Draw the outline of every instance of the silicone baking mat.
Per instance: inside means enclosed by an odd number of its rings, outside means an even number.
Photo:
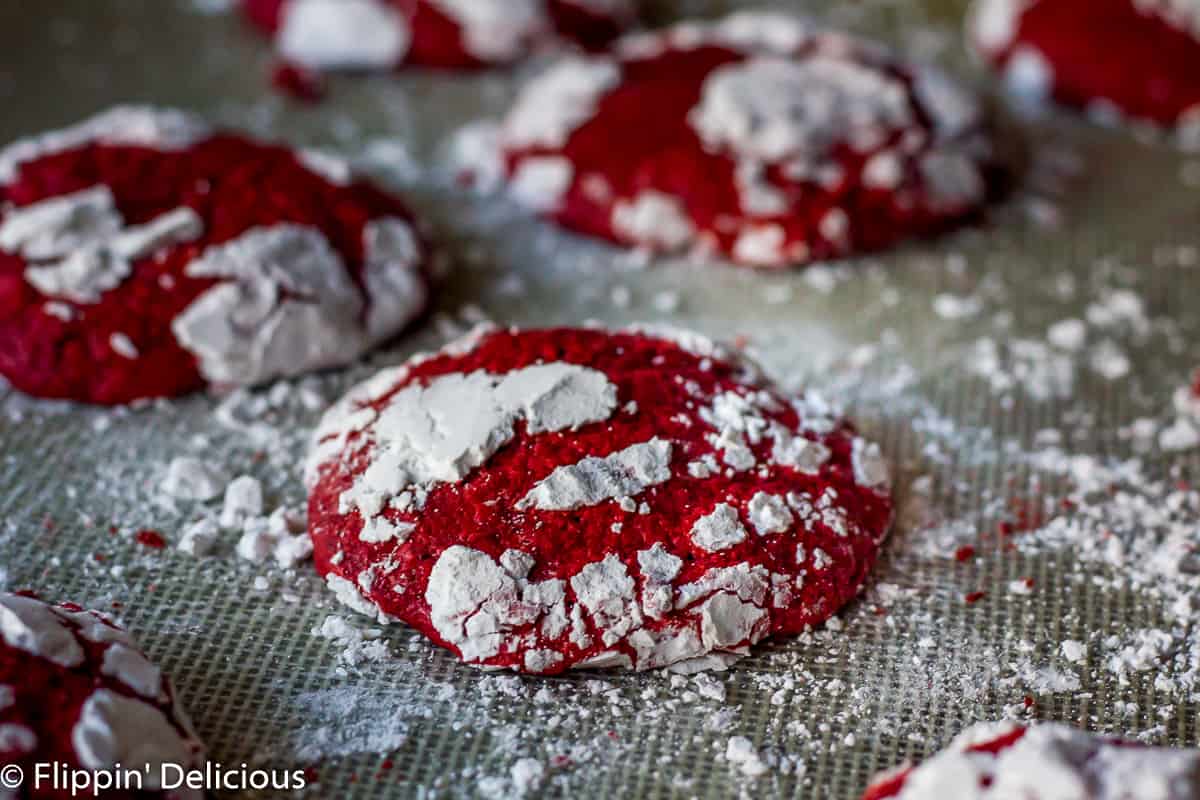
[[[30,401],[11,392],[0,400],[0,581],[114,612],[173,677],[215,761],[314,766],[312,797],[757,797],[856,798],[873,772],[933,752],[969,722],[1007,717],[1054,719],[1163,744],[1198,744],[1194,680],[1200,657],[1185,598],[1197,588],[1187,553],[1198,542],[1195,497],[1181,488],[1200,465],[1196,451],[1160,448],[1158,433],[1172,424],[1171,395],[1199,364],[1200,159],[1138,130],[1103,130],[1065,113],[1021,119],[993,97],[1003,135],[1021,167],[1014,194],[978,228],[878,256],[779,275],[674,261],[652,264],[529,219],[500,197],[471,197],[433,168],[451,130],[478,117],[499,113],[527,69],[466,74],[421,73],[336,79],[324,105],[299,106],[268,91],[270,49],[215,0],[42,0],[0,3],[0,140],[62,125],[116,102],[142,101],[187,107],[260,133],[370,157],[379,175],[432,221],[450,269],[436,315],[422,331],[356,368],[224,398],[198,397],[112,412]],[[744,340],[789,385],[808,385],[843,403],[895,463],[901,517],[870,590],[829,626],[797,640],[764,645],[726,672],[700,677],[595,672],[543,680],[468,669],[398,625],[381,632],[391,656],[354,665],[356,649],[312,633],[332,613],[373,637],[371,622],[337,606],[307,564],[290,572],[239,560],[228,537],[208,559],[139,545],[131,534],[150,527],[173,542],[203,508],[171,501],[157,488],[172,457],[198,454],[228,473],[262,478],[271,508],[304,502],[297,468],[320,405],[375,367],[437,344],[482,317],[522,324],[656,320]],[[960,3],[860,2],[775,4],[888,40],[914,58],[936,61],[986,92],[992,84],[963,52]],[[660,3],[655,21],[720,12],[721,3]],[[729,741],[747,737],[755,756],[730,759]]]

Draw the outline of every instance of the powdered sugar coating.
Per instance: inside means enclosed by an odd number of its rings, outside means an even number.
[[[690,349],[656,333],[592,330],[502,331],[484,328],[439,354],[421,356],[362,385],[330,411],[317,430],[306,468],[316,565],[345,603],[374,617],[403,619],[469,662],[546,674],[574,667],[620,666],[645,669],[702,659],[712,653],[739,655],[767,635],[797,632],[830,616],[857,592],[891,521],[889,486],[859,484],[852,462],[856,438],[845,423],[821,408],[781,395],[748,360],[694,334],[673,334]],[[795,451],[798,437],[827,453],[820,465],[779,463],[772,453]],[[797,551],[829,554],[819,565]],[[710,462],[702,477],[688,466]]]
[[[376,0],[294,0],[287,4],[276,38],[276,46],[281,57],[310,68],[321,69],[389,69],[400,63],[411,45],[411,33],[407,22],[397,9]]]
[[[932,231],[968,217],[987,197],[992,165],[980,107],[973,97],[938,71],[899,63],[877,46],[782,15],[746,11],[715,22],[687,22],[653,33],[632,34],[618,41],[611,55],[562,59],[528,83],[501,124],[497,138],[501,161],[519,201],[569,227],[653,251],[721,252],[748,266],[778,267],[880,247],[906,235]],[[560,179],[543,191],[527,180],[527,164],[561,162]],[[638,109],[655,107],[653,118],[640,117]]]
[[[393,272],[405,276],[397,292],[389,291],[373,309],[390,308],[391,315],[375,322],[375,335],[364,323],[364,298],[346,266],[322,233],[308,226],[285,224],[252,229],[233,240],[207,249],[184,269],[190,278],[228,278],[200,296],[172,322],[172,331],[182,346],[196,355],[201,373],[212,383],[252,384],[283,375],[295,374],[352,360],[368,350],[379,336],[387,336],[417,315],[425,302],[424,288],[417,283],[418,254],[414,246],[394,261],[372,249],[379,237],[364,236],[365,262],[382,266],[381,274]],[[410,227],[403,220],[388,220],[403,227],[410,242],[414,240]]]
[[[1187,127],[1200,107],[1200,13],[1200,4],[1193,0],[1106,0],[1094,3],[1087,0],[975,0],[969,19],[969,35],[980,54],[1004,74],[1006,85],[1021,99],[1037,102],[1053,100],[1093,112],[1101,119],[1110,119],[1114,113],[1168,127]]]
[[[1042,723],[1025,728],[1012,723],[984,723],[965,730],[944,751],[914,768],[906,768],[878,777],[864,796],[864,800],[928,800],[945,797],[960,800],[996,800],[1019,797],[1028,800],[1121,800],[1125,798],[1155,798],[1159,800],[1189,800],[1200,794],[1200,751],[1146,747],[1118,742],[1058,724]]]
[[[181,112],[119,107],[69,129],[13,145],[0,160],[11,165],[12,182],[0,185],[0,197],[11,204],[0,216],[0,274],[20,276],[21,282],[0,282],[0,293],[6,294],[0,330],[26,343],[0,355],[0,372],[30,394],[112,403],[189,391],[206,383],[251,384],[350,361],[403,328],[424,310],[429,294],[424,266],[424,248],[408,213],[397,201],[356,178],[347,165],[323,154],[299,153],[208,130],[203,122]],[[109,356],[98,359],[90,352],[92,340],[107,341]]]
[[[93,143],[114,146],[140,146],[161,150],[182,151],[211,134],[211,127],[200,118],[182,111],[144,106],[118,106],[69,127],[17,141],[0,150],[0,183],[9,183],[15,180],[22,164]]]
[[[309,68],[326,70],[349,69],[389,70],[405,64],[444,67],[470,67],[513,62],[537,47],[559,37],[590,47],[601,46],[634,20],[634,5],[625,0],[382,0],[244,0],[245,11],[252,20],[272,34],[281,57]]]
[[[139,652],[129,636],[100,615],[70,605],[54,606],[26,596],[0,593],[0,684],[7,686],[12,696],[0,711],[0,736],[5,763],[24,765],[66,758],[67,766],[86,769],[149,768],[146,779],[147,797],[200,798],[203,793],[190,790],[159,791],[160,764],[169,763],[188,769],[203,765],[203,749],[160,671]]]

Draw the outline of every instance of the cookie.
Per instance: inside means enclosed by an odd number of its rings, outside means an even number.
[[[651,329],[610,332],[598,329],[499,330],[484,328],[443,350],[381,373],[352,391],[328,412],[315,434],[305,472],[316,567],[342,602],[382,621],[402,620],[469,663],[536,673],[600,667],[696,669],[724,665],[766,637],[796,634],[827,619],[857,594],[875,561],[893,517],[888,468],[879,451],[815,396],[792,397],[775,386],[744,356],[692,333]]]
[[[1020,97],[1038,101],[1051,99],[1070,106],[1088,109],[1106,118],[1119,115],[1171,127],[1190,123],[1200,125],[1200,3],[1195,0],[977,0],[970,17],[969,34],[979,54],[1003,73],[1006,82]]]
[[[35,396],[111,404],[178,395],[210,385],[247,385],[352,361],[374,345],[397,334],[423,311],[428,297],[424,248],[408,210],[394,197],[355,177],[347,164],[325,153],[293,150],[211,130],[202,120],[178,111],[120,106],[69,128],[17,142],[0,151],[0,342],[0,371],[15,387]]]
[[[500,170],[517,200],[568,228],[636,248],[724,255],[742,265],[777,268],[884,248],[904,238],[942,231],[977,214],[995,180],[983,118],[975,99],[936,70],[904,64],[879,47],[789,16],[746,12],[713,23],[689,22],[655,33],[632,34],[617,41],[612,55],[563,58],[527,84],[495,134]]]
[[[254,24],[273,37],[281,58],[314,70],[387,70],[406,65],[447,68],[469,68],[513,62],[556,36],[591,49],[604,45],[635,20],[632,0],[242,0],[245,13]]]
[[[1159,800],[1191,800],[1200,795],[1200,750],[1152,748],[1101,737],[1058,724],[1044,723],[1028,727],[1007,722],[978,724],[960,734],[946,750],[917,767],[903,767],[875,778],[862,800],[942,800],[999,800],[1018,797],[1024,800],[1084,800],[1091,798],[1155,798]]]
[[[145,658],[129,635],[100,614],[70,604],[52,605],[26,596],[0,593],[0,764],[18,766],[27,777],[21,798],[67,798],[69,792],[53,789],[45,779],[40,789],[34,784],[35,765],[55,763],[66,769],[111,770],[118,765],[127,770],[142,770],[144,791],[135,796],[180,799],[204,797],[203,792],[186,788],[164,790],[178,782],[178,770],[200,769],[204,763],[203,749],[160,669]],[[134,797],[134,792],[111,791],[100,794],[104,797]],[[163,774],[162,764],[180,768]]]

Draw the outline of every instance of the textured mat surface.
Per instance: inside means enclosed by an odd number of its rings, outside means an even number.
[[[593,673],[534,680],[467,669],[399,626],[382,632],[390,658],[351,665],[356,649],[312,633],[332,613],[371,636],[369,623],[339,609],[306,565],[290,572],[239,560],[228,536],[208,559],[138,545],[132,534],[151,527],[171,541],[206,508],[173,502],[157,488],[172,457],[199,454],[231,476],[248,472],[265,482],[270,508],[302,505],[298,467],[320,398],[331,400],[370,365],[226,399],[200,397],[114,413],[37,403],[11,394],[0,400],[0,577],[5,585],[114,611],[171,673],[216,761],[315,766],[314,797],[800,797],[852,800],[875,771],[932,752],[972,721],[1005,717],[1054,719],[1163,744],[1200,744],[1195,684],[1200,655],[1191,607],[1180,602],[1198,588],[1189,549],[1200,544],[1196,496],[1184,486],[1200,465],[1197,449],[1167,451],[1157,437],[1172,424],[1171,395],[1200,363],[1200,159],[1133,131],[1104,131],[1064,114],[1022,121],[1003,111],[1003,129],[1026,165],[1014,196],[980,228],[878,257],[773,276],[678,262],[651,265],[531,221],[503,199],[468,197],[430,167],[451,130],[503,108],[521,73],[425,74],[335,80],[326,104],[301,108],[268,92],[269,52],[232,14],[209,13],[201,0],[45,0],[0,6],[0,140],[59,125],[120,100],[182,105],[266,134],[372,156],[381,175],[433,221],[452,269],[437,317],[422,332],[372,359],[380,365],[437,344],[481,315],[505,323],[660,320],[746,341],[788,384],[815,386],[842,402],[896,463],[902,515],[872,589],[825,630],[758,649],[726,673],[697,677]],[[989,85],[961,50],[959,4],[866,0],[811,10],[852,30],[881,35],[915,56],[939,61],[968,81]],[[717,11],[720,3],[661,3],[658,18]]]

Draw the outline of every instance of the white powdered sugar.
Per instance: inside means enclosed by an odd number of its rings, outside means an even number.
[[[977,0],[971,8],[970,28],[977,44],[986,51],[995,52],[1006,49],[1016,37],[1019,18],[1024,11],[1035,0]]]
[[[701,102],[689,118],[702,140],[711,148],[732,152],[738,157],[764,162],[799,159],[809,166],[825,158],[834,144],[841,141],[861,142],[867,148],[882,141],[889,132],[912,124],[911,110],[905,85],[882,71],[841,58],[819,56],[798,60],[773,57],[758,57],[717,69],[706,79]]]
[[[711,44],[747,51],[763,51],[776,54],[792,53],[811,39],[819,30],[807,20],[790,14],[766,11],[748,10],[733,13],[721,19],[710,22],[691,21],[677,24],[658,31],[631,34],[618,41],[616,48],[621,55],[628,58],[652,58],[670,48],[691,49]]]
[[[538,147],[562,147],[577,127],[592,117],[596,105],[604,94],[620,80],[620,68],[610,60],[595,58],[572,58],[558,62],[525,86],[513,107],[504,120],[501,137],[504,146],[510,149],[522,149]]]
[[[421,267],[423,257],[420,244],[412,225],[408,221],[395,217],[378,217],[368,222],[363,230],[364,262],[364,278],[368,303],[366,327],[373,343],[386,340],[411,322],[425,305],[429,292]]]
[[[65,195],[54,197],[8,211],[0,225],[0,248],[32,261],[61,258],[82,247],[101,243],[115,235],[120,230],[123,221],[117,211],[112,193],[106,186],[98,186]]]
[[[592,616],[593,621],[601,631],[604,644],[611,645],[623,638],[641,623],[640,611],[635,601],[635,583],[626,566],[615,554],[609,554],[603,560],[586,565],[569,582],[579,602]]]
[[[508,189],[511,196],[520,203],[536,211],[542,212],[551,211],[559,207],[570,186],[574,173],[574,169],[570,161],[565,158],[556,156],[530,158],[522,161],[511,177]]]
[[[670,479],[671,475],[669,467],[672,448],[671,442],[655,438],[649,442],[632,445],[606,457],[588,457],[574,464],[556,468],[550,475],[538,482],[518,504],[517,508],[535,508],[541,510],[568,510],[597,504],[606,500],[636,496],[649,487],[660,484]]]
[[[1200,446],[1200,373],[1192,384],[1179,387],[1172,396],[1175,419],[1160,430],[1158,436],[1158,444],[1164,450],[1170,452],[1189,450]]]
[[[725,752],[725,757],[728,762],[737,767],[740,772],[749,777],[756,777],[765,773],[769,769],[749,739],[742,736],[733,736],[728,740]]]
[[[706,651],[712,650],[736,648],[746,643],[754,643],[763,636],[767,615],[765,609],[752,602],[747,602],[728,592],[718,592],[700,605],[694,612],[699,614],[701,619],[701,640]]]
[[[319,230],[288,224],[250,230],[231,242],[208,248],[185,269],[189,276],[233,279],[210,288],[177,317],[171,327],[180,344],[197,356],[202,375],[216,383],[253,383],[308,367],[318,369],[359,353],[367,346],[359,324],[363,300],[340,258]]]
[[[75,636],[51,607],[39,601],[15,595],[0,595],[0,636],[9,647],[21,650],[64,667],[74,667],[83,663],[84,652]]]
[[[740,520],[737,510],[727,503],[719,503],[713,511],[701,517],[693,524],[690,535],[692,540],[696,545],[709,552],[720,552],[742,542],[747,538],[747,532]]]
[[[143,697],[153,700],[163,699],[163,682],[161,670],[138,651],[127,645],[120,643],[114,643],[105,650],[101,667],[102,673],[117,679]]]
[[[561,632],[567,620],[563,611],[564,583],[560,579],[531,584],[521,576],[513,576],[488,555],[477,550],[457,545],[446,549],[439,558],[430,575],[424,598],[430,607],[431,621],[441,636],[458,648],[464,661],[471,662],[485,659],[500,653],[507,640],[506,632],[513,627],[526,626],[544,618],[543,629],[549,637]],[[552,652],[544,657],[562,657]]]
[[[347,417],[327,418],[317,432],[318,441],[339,433],[339,428],[364,431],[374,449],[371,465],[342,496],[342,505],[359,510],[365,520],[376,517],[389,502],[411,488],[459,480],[479,466],[515,435],[517,422],[523,421],[528,434],[574,429],[607,418],[616,408],[616,389],[601,372],[573,365],[553,363],[529,367],[499,376],[481,372],[440,376],[426,384],[409,386],[397,393],[379,413],[365,409]],[[316,447],[307,472],[311,476],[324,458],[324,447]]]
[[[751,523],[758,534],[763,536],[786,531],[794,521],[794,517],[783,498],[761,491],[753,496],[748,506],[748,511]]]
[[[168,495],[183,500],[207,501],[219,496],[225,489],[226,481],[211,463],[197,458],[181,456],[171,460],[161,486],[162,490]]]
[[[34,731],[22,725],[11,723],[1,723],[0,728],[0,752],[11,755],[21,756],[34,752],[39,742]],[[16,795],[8,795],[3,792],[8,790],[0,790],[0,797],[5,797],[6,800],[17,800]]]
[[[674,591],[672,583],[682,569],[683,559],[667,551],[662,543],[655,543],[651,548],[637,552],[637,556],[639,568],[643,578],[642,611],[649,619],[663,619],[672,608]]]
[[[1189,33],[1196,39],[1200,41],[1200,2],[1196,0],[1132,0],[1134,6],[1144,13],[1156,14],[1177,28]]]
[[[283,6],[281,22],[276,38],[276,48],[283,58],[313,69],[388,69],[399,64],[407,53],[411,42],[411,33],[408,22],[397,9],[388,3],[377,0],[292,0]]]
[[[85,768],[94,770],[111,769],[119,765],[148,768],[145,783],[146,788],[158,788],[162,764],[193,765],[198,755],[195,742],[185,738],[161,710],[150,704],[121,695],[107,689],[98,689],[85,701],[71,734],[71,741],[80,764]],[[203,796],[200,790],[179,789],[180,797],[199,798]]]
[[[656,191],[649,190],[641,192],[632,202],[618,202],[613,206],[612,223],[614,231],[637,244],[668,251],[681,249],[692,241],[696,232],[683,204],[678,198]]]
[[[133,272],[131,263],[172,245],[192,241],[203,235],[203,221],[191,208],[182,207],[166,213],[144,224],[126,226],[108,186],[99,186],[70,194],[56,197],[14,210],[0,224],[0,248],[20,255],[29,262],[25,272],[25,280],[44,295],[82,304],[97,303],[103,293],[120,285]]]
[[[244,474],[236,478],[226,486],[224,496],[224,502],[220,518],[221,526],[228,529],[238,528],[249,518],[261,515],[264,507],[263,491],[261,483],[258,479]]]
[[[889,466],[878,444],[856,437],[853,442],[852,459],[856,483],[882,493],[890,492],[891,484],[891,479]]]
[[[211,553],[220,536],[220,528],[216,521],[208,518],[204,518],[193,523],[184,529],[181,535],[177,546],[180,551],[196,557],[204,557]]]
[[[116,146],[134,146],[149,147],[161,150],[183,150],[210,135],[211,130],[203,120],[186,112],[142,106],[117,106],[72,126],[18,141],[0,150],[0,183],[9,183],[16,179],[21,164],[49,155],[70,150],[94,143]]]
[[[481,61],[508,61],[517,58],[530,41],[549,31],[549,21],[544,6],[544,0],[430,0],[434,6],[455,21],[462,29],[462,39],[466,50]]]
[[[1160,800],[1190,800],[1200,792],[1200,751],[1118,745],[1088,733],[1057,724],[1044,723],[1031,726],[1015,742],[996,753],[969,750],[1015,732],[1018,727],[1010,723],[984,723],[966,730],[943,752],[916,767],[906,778],[897,800],[925,800],[944,797],[959,800],[995,800],[1018,797],[1030,800],[1117,800],[1121,798],[1156,798]]]
[[[313,629],[312,635],[331,640],[343,648],[340,658],[342,662],[350,666],[357,666],[364,663],[384,661],[392,656],[385,641],[381,641],[382,631],[377,628],[361,631],[344,618],[336,615],[327,615],[320,626]]]
[[[386,299],[387,318],[374,313],[370,331],[363,324],[365,300],[343,261],[319,230],[299,225],[281,224],[270,227],[254,228],[231,241],[210,247],[185,268],[190,277],[227,278],[202,294],[172,322],[172,330],[181,345],[196,355],[203,376],[214,383],[253,384],[275,377],[292,375],[352,360],[412,318],[424,304],[412,255],[393,230],[366,229],[364,248],[387,242],[386,255],[367,253],[368,277],[378,287],[393,272],[406,293]],[[407,260],[394,260],[396,252],[407,254]]]

